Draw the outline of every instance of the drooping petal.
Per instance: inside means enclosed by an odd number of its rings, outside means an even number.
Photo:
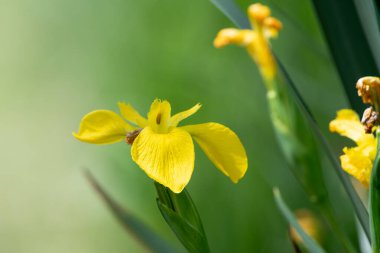
[[[239,179],[243,177],[247,169],[248,165],[246,153],[244,148],[237,135],[230,129],[218,123],[206,123],[202,124],[185,126],[181,128],[189,132],[206,154],[211,161],[226,175],[234,182],[237,183]]]
[[[364,128],[360,121],[359,117],[355,111],[348,109],[343,109],[339,111],[338,110],[336,119],[330,122],[329,127],[329,128],[331,132],[336,132],[343,136],[347,137],[358,143],[363,137],[367,135],[365,132]]]
[[[113,112],[108,110],[98,110],[89,113],[83,117],[82,121],[81,121],[78,133],[73,133],[74,137],[81,141],[90,143],[95,144],[109,144],[117,142],[122,140],[126,137],[126,133],[134,130],[135,128],[125,122],[120,116]]]
[[[190,180],[194,167],[194,147],[192,139],[189,133],[176,127],[166,134],[160,134],[153,131],[150,127],[145,127],[135,140],[132,146],[132,158],[146,174],[154,180],[169,188],[174,192],[177,193],[181,192]]]
[[[175,127],[176,126],[177,126],[179,122],[189,117],[194,114],[200,109],[201,105],[201,104],[197,103],[199,104],[197,104],[191,108],[182,112],[178,113],[171,117],[171,123],[170,125]]]
[[[118,105],[122,116],[127,120],[135,124],[136,124],[142,128],[146,126],[147,124],[147,119],[146,119],[139,114],[130,104],[127,104],[123,102],[119,102]]]
[[[171,107],[169,102],[165,100],[163,101],[157,99],[155,100],[154,100],[151,106],[150,110],[148,114],[148,122],[150,127],[156,132],[162,133],[166,133],[168,131],[169,127],[171,112]]]

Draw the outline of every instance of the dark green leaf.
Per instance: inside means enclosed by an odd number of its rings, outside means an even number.
[[[169,245],[161,238],[149,228],[134,216],[124,209],[109,196],[109,195],[99,184],[89,171],[85,171],[86,177],[91,184],[94,189],[100,196],[103,200],[107,206],[128,232],[143,246],[150,252],[165,253],[174,253],[179,251],[175,250]]]
[[[287,206],[285,202],[284,202],[278,189],[275,188],[273,192],[274,192],[275,201],[279,209],[284,217],[289,223],[297,232],[298,234],[302,239],[305,246],[308,250],[313,253],[323,253],[325,252],[312,238],[308,236],[302,228],[297,221],[297,220],[290,210]]]
[[[366,21],[364,22],[367,32],[363,28],[354,0],[339,1],[321,0],[313,0],[314,5],[324,32],[327,41],[348,97],[352,107],[359,112],[363,111],[364,106],[357,94],[355,84],[358,79],[364,76],[379,76],[379,69],[376,60],[380,60],[374,57],[380,53],[379,49],[380,45],[378,38],[378,30],[373,25],[373,19],[377,20],[373,9],[368,10],[364,3],[369,1],[360,0],[363,12],[360,16]]]
[[[371,232],[372,246],[373,252],[380,252],[380,151],[379,153],[380,147],[380,132],[378,131],[376,132],[377,140],[377,152],[375,160],[372,171],[370,186],[370,197],[369,202],[370,220]]]

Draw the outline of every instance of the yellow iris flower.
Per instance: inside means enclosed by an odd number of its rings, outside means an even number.
[[[345,109],[338,111],[336,119],[330,122],[329,128],[331,132],[336,132],[343,136],[347,137],[356,142],[357,146],[352,148],[345,147],[343,150],[344,154],[340,157],[342,168],[361,182],[365,186],[368,188],[373,164],[376,154],[376,148],[377,144],[376,139],[373,134],[367,134],[358,116],[354,110]]]
[[[277,66],[269,45],[269,39],[277,37],[279,31],[282,27],[282,23],[277,19],[270,16],[271,12],[269,8],[259,3],[251,5],[248,9],[248,15],[252,29],[247,29],[243,30],[232,28],[223,29],[219,32],[214,41],[214,47],[220,48],[230,44],[234,44],[245,47],[250,55],[257,64],[263,76],[267,79],[271,80],[275,77]]]
[[[171,116],[171,107],[168,101],[154,100],[150,108],[147,118],[142,117],[131,105],[119,102],[119,107],[122,117],[112,111],[106,110],[96,110],[84,116],[80,124],[78,133],[72,133],[79,141],[95,144],[109,144],[125,140],[132,145],[131,153],[132,158],[149,177],[177,193],[181,192],[189,181],[193,172],[195,156],[192,137],[197,142],[215,166],[235,183],[244,176],[248,165],[246,153],[244,148],[237,135],[227,127],[214,122],[178,127],[180,122],[197,112],[202,105],[198,104],[187,110]]]

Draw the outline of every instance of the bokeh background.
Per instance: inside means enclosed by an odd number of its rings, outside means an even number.
[[[117,101],[124,101],[132,104],[144,115],[154,98],[169,99],[174,112],[184,110],[198,102],[203,104],[202,109],[182,124],[214,121],[227,125],[239,135],[249,154],[249,169],[244,179],[236,185],[216,169],[197,146],[196,153],[196,168],[188,188],[200,211],[212,252],[292,252],[287,232],[287,225],[273,202],[272,187],[279,186],[287,203],[294,209],[310,208],[305,195],[287,168],[274,136],[265,99],[265,91],[255,66],[242,48],[232,47],[216,50],[211,43],[219,29],[233,26],[209,1],[131,0],[0,0],[0,142],[0,252],[35,253],[61,253],[145,252],[123,229],[93,191],[83,176],[83,168],[89,168],[101,183],[119,202],[172,244],[182,248],[161,217],[155,203],[155,191],[152,182],[130,159],[130,147],[124,143],[107,146],[87,145],[74,139],[70,133],[76,131],[83,115],[95,109],[117,110]],[[262,1],[271,6],[275,16],[283,21],[284,29],[273,45],[274,50],[285,65],[315,114],[323,131],[335,146],[338,155],[343,144],[340,139],[328,133],[328,123],[334,116],[336,110],[346,106],[346,101],[310,2],[293,0]],[[355,234],[351,209],[331,168],[326,162],[325,173],[340,220],[354,239]],[[332,251],[337,240],[326,231],[325,245]],[[251,1],[242,0],[238,3],[245,9]]]

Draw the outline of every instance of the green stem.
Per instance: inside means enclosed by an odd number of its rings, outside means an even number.
[[[376,130],[377,148],[377,152],[376,156],[372,170],[371,177],[369,197],[370,222],[370,228],[372,243],[372,253],[380,253],[380,212],[379,214],[380,206],[380,183],[379,179],[380,155],[380,130]]]

